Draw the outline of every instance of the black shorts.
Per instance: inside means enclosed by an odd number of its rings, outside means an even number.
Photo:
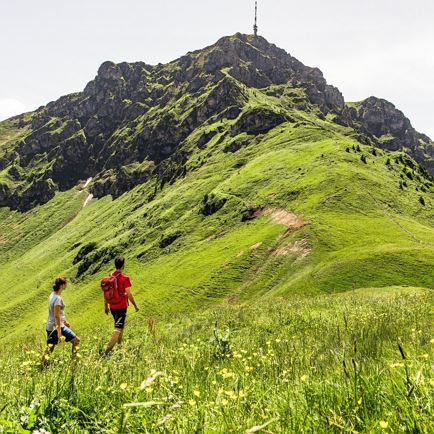
[[[126,316],[127,312],[127,308],[122,308],[120,309],[110,309],[112,315],[114,319],[114,328],[122,330],[124,328],[125,324]]]

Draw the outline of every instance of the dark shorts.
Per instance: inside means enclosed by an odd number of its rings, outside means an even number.
[[[58,343],[58,335],[57,330],[49,331],[47,329],[47,345],[57,345]],[[65,326],[61,327],[62,334],[65,338],[65,341],[68,342],[72,341],[76,336],[76,335],[72,330]]]
[[[128,308],[124,308],[120,309],[112,309],[110,310],[112,315],[114,319],[114,328],[117,329],[121,330],[124,328],[126,319],[127,309]]]

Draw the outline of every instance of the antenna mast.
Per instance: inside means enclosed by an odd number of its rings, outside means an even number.
[[[254,31],[254,36],[256,37],[258,33],[257,16],[257,1],[255,1],[255,20],[253,29]]]

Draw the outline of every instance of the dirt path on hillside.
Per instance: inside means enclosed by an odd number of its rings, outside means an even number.
[[[308,255],[312,250],[308,247],[307,237],[288,243],[283,240],[287,237],[303,227],[308,225],[312,222],[306,220],[302,217],[283,209],[275,208],[264,208],[261,214],[266,215],[271,217],[272,221],[283,225],[288,228],[278,239],[274,248],[269,248],[270,256],[285,256],[291,253],[296,253],[298,256],[297,261],[302,259]]]
[[[93,194],[89,193],[82,205],[82,209],[86,207],[86,206],[93,198]]]
[[[408,229],[405,227],[397,220],[390,214],[385,210],[384,211],[386,216],[394,223],[404,232],[414,241],[421,244],[430,246],[434,246],[434,243],[428,242],[424,240],[420,239],[415,235]]]
[[[85,182],[82,187],[78,190],[78,194],[82,193],[82,192],[86,191],[86,189],[92,180],[94,178],[90,177],[85,181]]]
[[[76,213],[64,221],[60,228],[64,228],[65,227],[73,221],[78,215],[89,203],[93,198],[93,194],[89,193],[85,188],[89,185],[93,178],[88,178],[82,188],[76,192],[76,195],[79,195],[85,192],[86,192],[88,193],[82,203],[80,207]]]
[[[88,204],[93,198],[93,193],[92,195],[89,191],[88,194],[83,203],[82,204],[81,209],[85,208]],[[86,189],[92,180],[94,178],[90,177],[89,177],[79,192],[80,193],[87,192],[87,190]]]

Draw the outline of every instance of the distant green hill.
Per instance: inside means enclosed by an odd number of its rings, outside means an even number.
[[[110,270],[113,257],[121,252],[128,260],[127,270],[144,315],[194,310],[225,300],[240,301],[287,295],[345,291],[354,288],[402,286],[434,287],[434,194],[432,176],[432,141],[413,130],[404,116],[384,100],[375,107],[383,123],[377,132],[369,115],[374,100],[346,106],[338,90],[326,84],[319,70],[307,67],[263,39],[237,35],[166,65],[105,64],[83,93],[68,95],[40,110],[0,123],[0,302],[0,341],[42,333],[51,281],[58,275],[67,275],[71,282],[65,296],[69,316],[83,330],[104,318],[98,280]],[[401,121],[388,125],[390,116]]]

